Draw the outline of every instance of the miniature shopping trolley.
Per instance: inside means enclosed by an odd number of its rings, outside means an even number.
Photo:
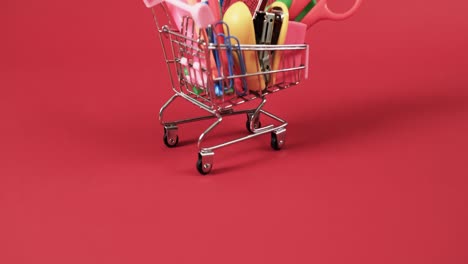
[[[202,174],[208,174],[213,168],[214,150],[265,134],[271,134],[271,147],[275,150],[281,149],[285,142],[287,122],[273,114],[263,109],[267,95],[295,86],[308,77],[308,45],[304,44],[306,30],[320,20],[341,20],[351,16],[359,7],[363,0],[356,0],[353,6],[346,12],[339,14],[328,9],[327,0],[297,1],[293,2],[286,0],[253,0],[241,1],[231,0],[166,0],[143,0],[147,7],[151,8],[157,27],[174,94],[161,108],[159,114],[160,123],[164,126],[164,143],[169,147],[175,147],[178,143],[178,125],[191,122],[212,119],[216,120],[198,138],[198,157],[196,168]],[[247,118],[246,127],[249,134],[233,140],[212,146],[204,146],[207,135],[222,122],[224,116],[246,114]],[[164,116],[165,111],[177,98],[182,98],[209,113],[205,116],[172,121],[165,121]],[[257,102],[256,107],[245,110],[239,109],[240,104]],[[266,116],[272,123],[262,127],[259,116]]]
[[[250,21],[234,21],[226,16],[231,11],[225,10],[224,20],[214,14],[209,4],[201,3],[188,4],[177,0],[144,0],[145,4],[152,9],[158,31],[174,94],[160,109],[159,119],[164,128],[163,141],[169,147],[175,147],[178,143],[178,125],[191,122],[214,118],[214,122],[198,137],[198,159],[196,165],[197,170],[204,175],[210,172],[213,167],[214,150],[265,134],[271,134],[271,147],[275,150],[280,150],[285,142],[287,122],[273,114],[263,109],[267,95],[281,91],[296,85],[307,76],[308,58],[308,44],[284,44],[286,37],[277,25],[282,22],[281,12],[265,12],[256,27],[252,21],[251,10],[249,10]],[[204,140],[211,131],[222,122],[224,116],[243,114],[247,116],[245,136],[213,146],[204,146]],[[177,98],[182,98],[209,113],[205,116],[173,121],[164,120],[165,111]],[[237,109],[239,105],[252,102],[256,106],[250,109]],[[261,115],[269,119],[271,124],[262,126],[260,120]],[[254,40],[244,35],[250,26],[250,35]]]

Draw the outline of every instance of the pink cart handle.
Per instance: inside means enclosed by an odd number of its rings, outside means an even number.
[[[321,20],[343,20],[349,17],[354,14],[361,4],[363,0],[356,0],[353,6],[347,11],[343,13],[336,13],[330,10],[327,4],[327,0],[319,0],[315,6],[311,10],[300,22],[307,24],[307,28],[309,28],[313,25]]]
[[[178,0],[142,0],[149,9],[160,3],[164,1],[167,3],[172,5],[190,14],[194,21],[197,26],[201,28],[206,28],[211,24],[215,24],[216,20],[211,10],[208,5],[202,3],[198,3],[194,5],[190,5],[185,2]]]

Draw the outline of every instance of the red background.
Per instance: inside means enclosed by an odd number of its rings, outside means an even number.
[[[64,1],[60,0],[24,1],[6,0],[0,9],[0,127],[0,263],[359,263],[468,263],[467,167],[468,99],[468,26],[466,1],[365,1],[358,13],[346,22],[322,22],[311,29],[307,38],[311,48],[310,78],[298,86],[270,97],[267,108],[289,121],[287,143],[282,151],[272,152],[267,136],[217,151],[214,170],[210,176],[200,177],[195,169],[197,136],[208,123],[180,126],[180,148],[167,149],[162,142],[162,130],[155,115],[171,92],[151,14],[140,1]],[[244,117],[230,119],[216,132],[220,140],[245,133]],[[195,107],[181,103],[176,109],[181,116]]]

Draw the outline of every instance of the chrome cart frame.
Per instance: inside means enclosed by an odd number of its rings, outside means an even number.
[[[178,7],[170,7],[164,1],[151,8],[158,31],[174,94],[161,108],[159,112],[159,120],[164,129],[163,142],[169,147],[174,147],[179,143],[178,130],[179,125],[209,119],[216,119],[198,138],[198,159],[196,165],[198,171],[204,175],[210,172],[213,167],[214,150],[269,133],[271,134],[271,147],[276,150],[281,149],[285,142],[287,122],[279,117],[263,109],[267,101],[267,95],[281,91],[296,85],[303,79],[307,78],[308,62],[308,45],[303,44],[281,45],[252,45],[240,44],[236,37],[229,35],[229,28],[224,22],[219,22],[209,25],[206,29],[196,24],[196,20],[189,13],[179,17],[174,17],[171,12]],[[207,136],[223,121],[225,116],[245,114],[247,118],[246,127],[249,133],[245,136],[212,146],[207,146],[203,144]],[[170,107],[176,98],[181,98],[206,111],[207,115],[198,117],[178,120],[165,120],[165,111]],[[246,67],[253,55],[256,61],[260,61],[258,70],[253,71],[246,71]],[[244,110],[235,110],[240,104],[257,102],[257,106]],[[276,122],[262,127],[259,116],[265,116]],[[268,65],[277,63],[275,68],[264,69],[262,61],[269,60]],[[216,29],[223,28],[225,33],[216,34]],[[275,56],[282,59],[279,63],[275,61]]]

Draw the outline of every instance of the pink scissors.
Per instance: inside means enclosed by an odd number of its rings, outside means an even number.
[[[321,20],[343,20],[349,17],[354,14],[359,7],[363,0],[355,0],[354,5],[347,11],[343,13],[336,13],[330,10],[327,4],[328,0],[318,0],[314,7],[299,21],[307,25],[307,28],[309,28],[313,25]]]

